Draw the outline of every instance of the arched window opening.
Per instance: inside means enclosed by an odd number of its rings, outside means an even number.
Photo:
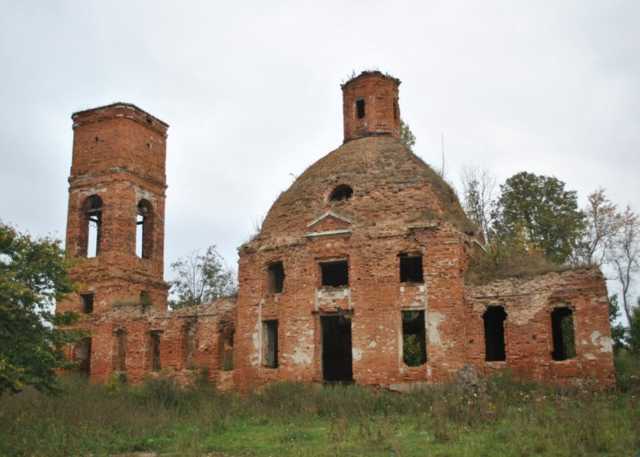
[[[504,328],[504,322],[507,316],[502,306],[489,306],[483,316],[484,323],[485,343],[485,361],[503,361],[506,359]]]
[[[97,195],[92,195],[86,199],[83,209],[84,223],[82,228],[80,248],[80,255],[91,258],[99,255],[101,246],[102,224],[102,199]]]
[[[136,254],[139,258],[143,258],[147,259],[151,258],[153,245],[153,213],[151,203],[147,200],[143,199],[138,202],[136,220]]]
[[[365,101],[364,99],[360,99],[356,101],[356,114],[358,119],[361,119],[365,117]]]
[[[341,184],[336,187],[331,193],[329,199],[331,201],[344,201],[348,200],[352,197],[353,193],[353,189],[349,186],[345,184]]]
[[[571,309],[567,307],[558,307],[553,310],[551,314],[552,327],[553,347],[552,356],[553,360],[560,361],[570,359],[576,357],[574,324],[573,319],[573,313]]]

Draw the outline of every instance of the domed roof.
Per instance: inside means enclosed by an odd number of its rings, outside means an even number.
[[[398,139],[391,136],[371,136],[349,141],[311,165],[273,204],[264,221],[258,239],[298,238],[314,230],[309,227],[328,214],[348,223],[351,230],[367,229],[377,232],[404,230],[410,225],[446,220],[462,231],[473,231],[473,225],[466,217],[452,188],[430,167],[402,144]]]

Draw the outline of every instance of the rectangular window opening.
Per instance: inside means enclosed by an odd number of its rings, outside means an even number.
[[[115,338],[114,361],[113,367],[114,371],[122,372],[126,372],[127,343],[126,337],[127,339],[126,331],[123,329],[119,329],[114,333]]]
[[[151,367],[153,371],[160,371],[161,367],[160,346],[161,337],[162,331],[150,331],[150,349],[151,363]]]
[[[227,326],[220,333],[220,340],[219,344],[220,354],[220,368],[224,371],[230,371],[234,369],[233,361],[234,339],[234,328]]]
[[[263,366],[270,368],[278,368],[278,320],[269,320],[267,321],[263,321]]]
[[[184,368],[191,369],[194,365],[194,354],[196,346],[196,326],[195,322],[185,322],[183,329],[183,364]]]
[[[414,255],[406,254],[400,254],[400,282],[407,282],[422,283],[424,282],[423,275],[422,256],[418,254]]]
[[[78,371],[85,375],[89,377],[91,370],[91,349],[92,341],[90,337],[83,338],[76,344],[74,352],[74,359],[77,364]]]
[[[552,324],[553,350],[552,358],[557,361],[561,361],[570,359],[576,357],[574,324],[573,319],[573,313],[571,309],[566,307],[562,307],[553,309],[551,316]]]
[[[152,303],[151,298],[148,292],[149,291],[144,290],[140,292],[139,300],[140,298],[140,304],[142,308],[143,311],[146,311],[151,307]]]
[[[403,350],[403,358],[405,365],[414,367],[422,365],[427,362],[426,343],[425,314],[424,310],[417,310],[415,311],[402,311]]]
[[[339,261],[322,262],[320,263],[321,271],[321,286],[342,287],[348,286],[349,282],[348,267],[348,260],[337,260]]]
[[[361,99],[360,99],[356,101],[356,107],[357,119],[361,119],[365,117],[365,100]]]
[[[485,344],[485,357],[486,361],[505,361],[506,357],[504,328],[504,322],[507,316],[502,306],[489,306],[483,317],[484,322]]]
[[[82,306],[83,311],[85,314],[89,314],[93,312],[94,304],[94,293],[84,293],[86,294],[81,294]]]
[[[272,263],[268,265],[269,293],[282,293],[284,284],[285,274],[282,260]]]

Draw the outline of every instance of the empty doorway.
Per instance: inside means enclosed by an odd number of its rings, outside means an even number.
[[[321,316],[322,336],[322,359],[323,379],[327,382],[341,382],[348,383],[353,381],[352,364],[351,318],[340,315],[334,316]]]

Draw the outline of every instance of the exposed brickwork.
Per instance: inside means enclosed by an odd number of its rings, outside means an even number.
[[[239,248],[239,292],[237,298],[221,300],[207,306],[171,312],[166,310],[166,287],[162,275],[166,124],[130,105],[120,104],[74,114],[74,156],[71,176],[67,243],[70,255],[79,259],[72,272],[82,292],[95,291],[94,312],[84,316],[80,325],[91,333],[91,379],[104,383],[124,368],[131,383],[163,371],[186,382],[205,369],[211,382],[222,388],[249,389],[274,380],[321,382],[328,379],[342,379],[400,389],[423,383],[445,382],[469,364],[484,374],[504,367],[525,378],[562,383],[589,380],[606,387],[614,381],[605,282],[598,270],[577,270],[525,279],[504,280],[481,286],[465,284],[465,274],[475,234],[453,191],[432,169],[399,142],[398,80],[377,72],[366,72],[343,85],[346,143],[310,166],[272,206],[257,237]],[[562,361],[552,360],[553,342],[551,314],[557,306],[572,310],[576,356]],[[427,362],[408,365],[404,355],[416,341],[403,338],[403,311],[423,311]],[[486,361],[484,315],[489,306],[504,308],[504,361]],[[103,201],[101,254],[92,259],[80,259],[86,246],[87,196],[98,194]],[[135,223],[139,199],[147,200],[153,209],[150,259],[135,256]],[[413,258],[415,282],[401,282],[401,258]],[[60,305],[59,310],[82,310],[81,298],[75,295]],[[283,290],[276,291],[274,276],[276,261],[284,267]],[[266,321],[277,320],[277,341],[271,341]],[[140,302],[140,291],[148,291],[152,307]],[[347,286],[323,286],[323,267],[326,283],[348,281]],[[78,358],[86,352],[85,345],[74,352]],[[347,276],[337,261],[347,261]],[[343,192],[333,193],[341,184]]]
[[[578,379],[599,381],[602,385],[613,385],[612,343],[608,315],[608,298],[604,280],[598,269],[585,269],[558,273],[551,273],[527,280],[519,279],[503,280],[480,286],[467,286],[465,290],[468,320],[467,330],[469,362],[484,372],[506,367],[521,377],[543,381],[573,382]],[[484,362],[484,340],[482,315],[488,305],[503,305],[508,316],[505,322],[506,362]],[[551,356],[553,349],[551,326],[551,314],[554,307],[567,306],[573,311],[575,334],[576,357],[568,360],[554,361]]]
[[[398,98],[398,88],[400,81],[387,75],[376,71],[372,72],[365,72],[342,85],[343,95],[344,141],[375,135],[390,135],[399,139],[400,133],[400,114]],[[362,104],[359,108],[358,103]]]

